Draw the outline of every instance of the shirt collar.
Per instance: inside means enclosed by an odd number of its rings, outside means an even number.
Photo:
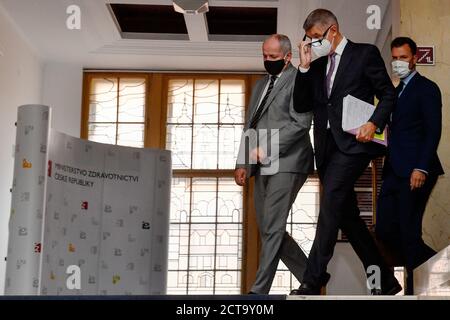
[[[417,73],[417,72],[415,69],[414,71],[409,74],[411,75],[409,75],[404,79],[400,80],[404,83],[405,88],[407,85],[411,80]]]
[[[285,71],[284,69],[282,72],[277,75],[274,76],[276,77],[275,81],[279,80],[282,75]],[[272,76],[271,74],[268,74],[268,76],[269,82]]]
[[[336,48],[335,53],[340,56],[342,56],[343,53],[345,48],[348,43],[348,41],[346,37],[344,36],[339,44]]]

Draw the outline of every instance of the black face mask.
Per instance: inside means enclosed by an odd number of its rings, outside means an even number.
[[[264,65],[267,72],[272,75],[276,75],[280,74],[286,64],[284,59],[280,59],[280,60],[273,61],[269,61],[269,60],[264,61]]]

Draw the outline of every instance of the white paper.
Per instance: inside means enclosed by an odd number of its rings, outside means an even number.
[[[375,110],[375,106],[368,103],[352,96],[348,94],[343,100],[343,106],[342,127],[344,131],[348,132],[352,130],[356,129],[367,123],[373,114]]]

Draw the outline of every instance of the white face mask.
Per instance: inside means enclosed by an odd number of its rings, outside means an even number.
[[[394,60],[396,61],[392,61],[392,70],[394,75],[399,78],[402,79],[406,78],[411,72],[413,70],[410,70],[409,66],[409,62],[398,60]]]
[[[313,61],[321,57],[327,56],[330,54],[332,47],[332,43],[327,39],[323,39],[321,44],[317,46],[312,46],[311,51],[312,49],[312,61]],[[317,39],[312,39],[312,42],[319,40]]]

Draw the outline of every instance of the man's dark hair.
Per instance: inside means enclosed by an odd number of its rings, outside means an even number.
[[[400,47],[406,44],[410,47],[412,54],[415,56],[417,52],[417,45],[411,38],[407,37],[398,37],[394,39],[391,44],[391,49]]]
[[[316,9],[309,14],[304,23],[303,28],[306,31],[310,30],[310,29],[316,25],[320,25],[326,28],[333,24],[339,26],[338,21],[336,17],[331,11],[324,9]]]

